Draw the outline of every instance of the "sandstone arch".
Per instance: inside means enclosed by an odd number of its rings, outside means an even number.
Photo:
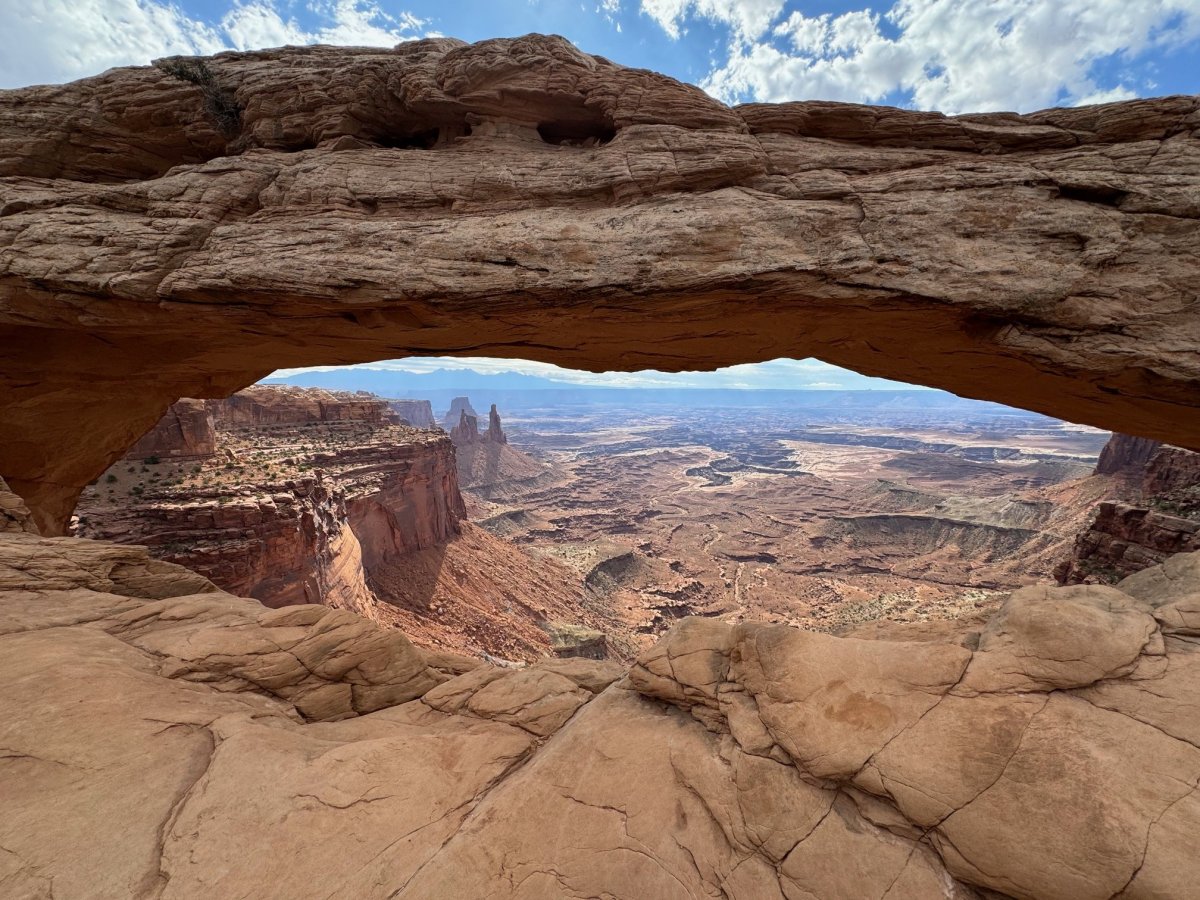
[[[62,86],[0,91],[0,474],[26,499],[45,532],[60,530],[80,490],[180,396],[222,396],[284,365],[365,361],[417,353],[521,356],[588,368],[699,368],[785,356],[814,356],[867,373],[932,385],[1200,449],[1200,98],[1174,97],[1067,110],[956,117],[818,102],[726,108],[690,86],[583,54],[560,38],[533,36],[468,45],[439,38],[383,50],[313,47],[162,61]]]

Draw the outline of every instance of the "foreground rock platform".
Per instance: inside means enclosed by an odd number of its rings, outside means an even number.
[[[625,675],[612,663],[555,659],[516,670],[418,650],[401,635],[342,611],[307,605],[268,610],[133,547],[13,532],[0,535],[0,857],[0,895],[27,897],[548,897],[913,898],[1179,898],[1194,890],[1200,870],[1192,845],[1200,820],[1200,554],[1179,555],[1118,585],[1021,589],[980,629],[955,633],[894,630],[887,641],[840,638],[782,627],[685,619]]]
[[[46,533],[61,533],[79,491],[152,426],[175,398],[224,396],[280,367],[371,361],[420,353],[516,356],[596,369],[694,369],[787,356],[813,356],[869,374],[930,385],[1200,449],[1200,328],[1195,285],[1200,282],[1200,98],[1172,97],[1035,113],[958,116],[820,102],[725,107],[694,87],[582,53],[560,38],[533,35],[467,45],[445,38],[381,49],[311,47],[164,60],[65,85],[0,92],[0,412],[5,426],[0,471]]]

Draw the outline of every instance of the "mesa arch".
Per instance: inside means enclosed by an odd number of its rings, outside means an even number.
[[[68,85],[0,91],[0,475],[27,501],[44,533],[60,533],[80,491],[181,396],[222,396],[282,366],[357,362],[419,353],[518,356],[584,368],[705,368],[784,356],[812,356],[874,375],[916,382],[1200,449],[1200,97],[1173,97],[1036,113],[959,116],[819,102],[725,107],[691,86],[582,53],[559,37],[532,36],[470,44],[439,38],[382,49],[310,47],[161,61],[157,66],[121,69]]]

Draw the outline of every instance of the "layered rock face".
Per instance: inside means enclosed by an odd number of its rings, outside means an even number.
[[[444,429],[449,432],[454,428],[460,425],[464,416],[477,421],[478,414],[471,405],[469,398],[464,396],[453,399],[449,409],[443,418],[442,424]]]
[[[458,488],[453,448],[445,437],[427,433],[412,436],[389,428],[361,446],[309,456],[314,472],[288,469],[264,480],[225,486],[156,489],[115,510],[85,502],[80,511],[86,523],[77,530],[82,536],[146,545],[160,558],[189,566],[226,589],[273,606],[320,602],[369,614],[373,599],[365,584],[364,567],[444,542],[455,535],[465,512]]]
[[[573,659],[509,670],[426,651],[345,611],[304,605],[268,611],[133,546],[0,534],[0,735],[3,741],[0,883],[8,894],[157,897],[638,897],[823,898],[1108,900],[1189,896],[1200,875],[1192,839],[1200,825],[1200,654],[1200,554],[1182,555],[1110,587],[1030,588],[1015,592],[987,625],[972,633],[893,632],[886,641],[840,638],[781,627],[684,619],[623,678],[614,665]]]
[[[1127,486],[1127,500],[1101,502],[1090,525],[1078,535],[1070,557],[1057,566],[1054,577],[1061,583],[1109,583],[1156,564],[1177,553],[1200,550],[1200,453],[1122,435],[1114,435],[1102,454],[1095,472],[1121,478]]]
[[[1153,456],[1162,445],[1162,441],[1122,434],[1114,434],[1102,450],[1095,469],[1095,475],[1110,475],[1127,474],[1140,477]]]
[[[205,401],[190,399],[182,399],[172,404],[159,422],[126,452],[125,457],[132,460],[143,460],[148,458],[193,459],[212,456],[216,451],[216,436],[214,428],[213,411]]]
[[[28,509],[20,498],[9,490],[3,479],[0,479],[0,533],[23,533],[36,534],[37,530]]]
[[[294,426],[308,424],[340,422],[359,422],[375,426],[393,423],[397,421],[387,401],[366,392],[339,392],[279,385],[253,385],[227,398],[208,404],[217,426],[228,429],[241,427]]]
[[[404,400],[389,400],[388,404],[392,411],[401,418],[402,422],[418,428],[433,428],[438,426],[433,414],[431,402],[427,400]]]
[[[47,531],[63,530],[77,495],[180,397],[219,397],[288,365],[369,361],[412,353],[489,353],[592,368],[698,368],[779,357],[817,357],[867,373],[935,386],[1200,449],[1200,327],[1194,302],[1200,231],[1200,99],[1176,97],[1034,113],[958,116],[820,102],[725,107],[693,87],[581,53],[561,39],[533,35],[470,45],[439,38],[382,49],[311,47],[167,60],[66,85],[0,92],[0,413],[6,426],[0,471]],[[133,399],[115,387],[135,383],[147,388]]]
[[[557,640],[553,623],[571,623],[595,637],[587,650],[591,656],[628,655],[622,646],[611,650],[603,639],[604,617],[581,607],[574,579],[551,560],[537,559],[467,523],[464,500],[459,488],[456,454],[486,447],[521,456],[502,444],[456,448],[442,431],[378,424],[380,401],[349,394],[349,406],[321,390],[247,391],[208,406],[233,409],[238,420],[265,424],[218,427],[216,456],[202,460],[121,460],[82,495],[75,532],[83,536],[146,546],[156,558],[188,566],[225,589],[274,607],[313,602],[356,612],[386,627],[401,629],[419,645],[515,660],[572,654],[574,645]],[[486,470],[508,473],[512,467],[500,464]],[[331,419],[311,421],[322,410]]]
[[[454,447],[443,434],[387,424],[396,415],[384,401],[366,394],[336,394],[322,390],[258,386],[219,401],[179,401],[141,443],[160,445],[162,435],[177,435],[187,412],[203,411],[218,427],[208,433],[213,452],[224,451],[213,464],[194,467],[128,466],[130,455],[85,496],[79,510],[79,535],[146,545],[160,558],[191,567],[226,590],[257,599],[270,606],[317,602],[371,614],[375,599],[366,582],[369,567],[440,544],[456,535],[465,512],[455,469]],[[160,460],[174,460],[180,454],[164,453]]]
[[[458,408],[458,417],[456,423],[449,429],[451,439],[456,447],[484,444],[501,445],[507,443],[507,438],[502,428],[501,420],[495,404],[490,406],[487,431],[480,432],[478,424],[478,416],[472,411],[468,398],[457,398],[447,418]],[[464,403],[459,405],[460,399]]]

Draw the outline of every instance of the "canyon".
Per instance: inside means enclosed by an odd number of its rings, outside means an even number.
[[[1054,575],[1060,583],[1111,583],[1167,559],[1173,554],[1200,550],[1200,454],[1147,439],[1116,434],[1106,447],[1097,465],[1097,474],[1111,476],[1119,482],[1116,498],[1100,503],[1089,526],[1078,535],[1072,554],[1055,568]]]
[[[627,403],[565,403],[552,391],[517,398],[518,444],[511,444],[493,403],[483,432],[468,397],[456,397],[442,420],[454,427],[422,431],[395,424],[397,405],[417,403],[321,389],[261,385],[219,401],[181,401],[80,499],[74,535],[148,546],[156,558],[188,566],[228,591],[274,606],[311,602],[351,610],[404,632],[420,646],[489,658],[531,661],[550,653],[630,660],[683,618],[696,614],[734,624],[753,619],[832,633],[876,620],[922,622],[990,614],[1009,590],[1051,579],[1076,544],[1074,567],[1098,569],[1089,541],[1115,506],[1140,498],[1128,476],[1146,469],[1159,446],[1148,441],[1140,454],[1126,451],[1137,441],[1002,407],[917,391],[857,395],[795,392],[742,396],[738,406],[657,403],[632,391]],[[1165,559],[1128,551],[1124,575]],[[207,464],[194,458],[195,430],[215,446]],[[207,430],[194,412],[206,409]]]
[[[255,385],[220,401],[179,400],[154,429],[83,493],[72,532],[79,536],[147,547],[156,559],[185,565],[229,592],[257,599],[268,607],[313,603],[353,611],[386,627],[399,628],[426,648],[511,660],[531,660],[553,653],[607,655],[600,625],[610,630],[604,617],[579,603],[571,574],[548,558],[532,557],[470,523],[459,486],[457,451],[469,467],[477,458],[480,472],[512,472],[511,460],[525,458],[504,446],[502,426],[494,410],[490,432],[473,431],[460,447],[440,429],[424,430],[398,424],[394,403],[366,394]],[[211,450],[207,457],[196,456],[193,432],[203,432]],[[506,464],[488,465],[489,449]],[[184,431],[175,426],[182,419],[194,426]]]
[[[1003,441],[912,422],[785,421],[746,429],[735,415],[527,425],[510,414],[503,442],[458,413],[459,439],[407,425],[388,403],[356,394],[310,405],[300,426],[254,404],[223,416],[208,407],[277,369],[443,353],[514,355],[599,369],[692,368],[806,355],[1192,450],[1200,448],[1200,318],[1195,301],[1200,199],[1200,97],[1158,98],[1036,113],[955,116],[820,102],[724,106],[691,86],[583,53],[560,38],[536,35],[466,44],[442,37],[383,49],[312,47],[163,60],[66,85],[0,92],[0,798],[0,892],[27,897],[721,897],[819,900],[1152,900],[1188,896],[1200,878],[1193,837],[1200,826],[1200,553],[1175,553],[1130,575],[1096,569],[1107,584],[1031,585],[1060,547],[1087,558],[1066,527],[1111,486],[1137,484],[1147,509],[1190,521],[1194,457],[1116,443],[1097,466],[1104,436],[1032,418],[1006,422]],[[433,595],[357,609],[309,601],[308,583],[279,584],[288,604],[273,609],[134,544],[63,534],[91,529],[127,506],[126,498],[190,508],[226,540],[276,521],[401,591]],[[502,575],[488,547],[521,552],[512,583],[528,598],[579,561],[553,548],[612,541],[623,516],[643,567],[663,562],[684,593],[625,618],[641,634],[631,662],[549,657],[513,624],[557,615],[553,595],[499,623],[472,602]],[[769,565],[815,545],[844,561],[833,592],[920,581],[935,585],[907,622],[827,615],[833,606],[800,569],[771,585]],[[516,665],[462,653],[459,634],[419,647],[403,633],[418,620],[447,628],[441,597],[512,637]],[[755,619],[740,605],[747,574],[838,634]],[[582,561],[601,594],[643,593],[623,558]],[[458,508],[451,490],[462,450],[506,455],[489,481],[485,462]],[[996,590],[981,607],[925,616],[946,590]],[[762,503],[743,529],[716,520],[715,499]],[[931,545],[994,554],[964,579]],[[801,523],[776,514],[788,490],[822,514]],[[260,587],[280,572],[248,566],[230,573]],[[554,491],[561,477],[583,486],[579,506]],[[398,516],[410,494],[441,514]],[[614,490],[639,488],[642,516]]]
[[[547,473],[476,489],[479,522],[499,536],[564,563],[619,621],[627,639],[644,649],[686,615],[702,615],[735,624],[750,619],[830,631],[881,618],[918,622],[991,612],[1008,590],[1050,579],[1100,500],[1126,496],[1112,478],[1091,475],[1108,434],[1019,411],[918,392],[841,393],[782,391],[757,395],[747,391],[736,406],[639,403],[632,391],[628,403],[559,405],[553,400],[506,417],[515,430],[509,442],[547,465]]]

